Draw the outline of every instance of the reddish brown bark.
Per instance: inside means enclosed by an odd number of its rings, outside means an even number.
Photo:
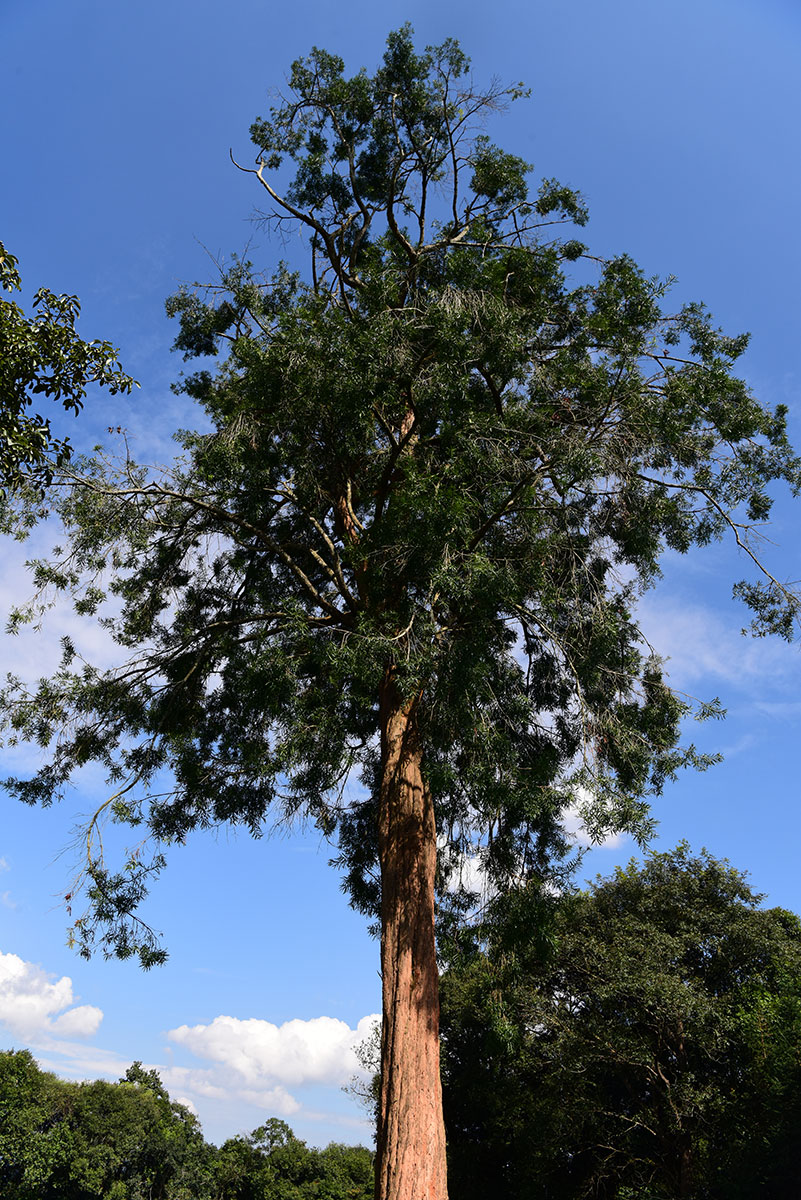
[[[415,702],[401,700],[391,669],[384,677],[381,698],[382,768],[379,843],[382,890],[382,935],[381,948],[383,1004],[381,1095],[377,1141],[376,1200],[447,1200],[446,1158],[439,1062],[439,986],[434,937],[434,899],[436,856],[436,834],[432,800],[424,778]]]

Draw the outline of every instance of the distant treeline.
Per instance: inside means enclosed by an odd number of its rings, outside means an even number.
[[[740,872],[706,854],[695,856],[684,846],[617,871],[585,891],[559,894],[532,885],[495,900],[478,926],[441,913],[442,987],[442,1057],[451,1200],[796,1200],[801,1193],[801,921],[786,909],[764,909]],[[333,1144],[322,1150],[310,1149],[279,1119],[217,1148],[205,1142],[194,1114],[169,1098],[157,1074],[135,1063],[120,1082],[70,1083],[41,1070],[27,1051],[0,1053],[0,1198],[16,1200],[373,1200],[372,1155],[366,1148]],[[369,1105],[376,1081],[361,1090]],[[376,1051],[363,1048],[367,1065]]]
[[[204,1141],[198,1121],[186,1107],[169,1099],[157,1073],[134,1063],[120,1082],[71,1083],[41,1070],[27,1050],[0,1053],[0,1195],[3,1200],[267,1200],[373,1200],[372,1154],[366,1148],[332,1144],[322,1150],[308,1148],[281,1120],[271,1119],[247,1137],[231,1138],[218,1148]]]

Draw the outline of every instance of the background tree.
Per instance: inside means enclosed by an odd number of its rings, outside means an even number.
[[[47,1200],[58,1193],[53,1188],[62,1185],[67,1176],[74,1147],[72,1130],[63,1118],[64,1104],[64,1085],[53,1075],[41,1071],[28,1050],[0,1053],[0,1193],[11,1200]]]
[[[203,1193],[209,1155],[196,1118],[183,1106],[172,1103],[164,1090],[125,1081],[115,1084],[99,1080],[76,1086],[72,1097],[70,1122],[75,1132],[75,1151],[70,1168],[70,1186],[75,1197],[102,1197],[109,1200],[187,1200]]]
[[[296,1138],[287,1124],[273,1118],[247,1136],[229,1139],[218,1152],[215,1168],[220,1200],[260,1200],[263,1196],[275,1200],[370,1200],[374,1192],[372,1154],[363,1147],[346,1146],[333,1143],[321,1150],[308,1148],[302,1140]]]
[[[307,1200],[369,1200],[373,1193],[373,1157],[365,1147],[331,1144],[324,1149],[308,1148],[283,1121],[273,1118],[247,1136],[230,1139],[219,1149],[204,1142],[197,1119],[182,1105],[171,1100],[156,1071],[135,1062],[117,1084],[100,1080],[76,1085],[41,1070],[28,1051],[0,1053],[0,1184],[3,1200]]]
[[[68,1083],[40,1070],[27,1051],[0,1054],[0,1179],[4,1200],[177,1200],[212,1200],[211,1179],[212,1147],[206,1146],[196,1118],[182,1105],[171,1102],[155,1071],[144,1072],[137,1062],[117,1085],[102,1080],[80,1084]]]
[[[252,172],[271,206],[264,220],[299,225],[311,238],[309,278],[280,269],[270,280],[235,260],[216,287],[174,296],[168,310],[181,321],[176,344],[188,358],[227,355],[182,382],[213,424],[210,434],[183,434],[184,462],[163,472],[98,457],[60,472],[53,508],[66,527],[63,556],[35,567],[38,585],[68,591],[83,614],[99,611],[109,585],[115,602],[107,626],[132,657],[111,672],[76,665],[69,642],[61,669],[36,690],[11,682],[2,704],[12,734],[51,747],[50,759],[34,779],[8,784],[25,801],[51,803],[76,769],[92,759],[106,766],[114,791],[102,811],[147,830],[157,840],[154,859],[136,852],[120,870],[103,863],[91,822],[85,871],[92,911],[73,928],[78,945],[159,962],[164,954],[135,913],[167,845],[198,827],[237,821],[259,835],[271,810],[303,814],[334,840],[354,905],[379,916],[384,1013],[377,1181],[381,1200],[441,1199],[447,1188],[439,1074],[435,894],[466,852],[478,856],[494,883],[546,875],[566,848],[560,814],[577,803],[591,831],[648,831],[647,800],[682,763],[706,761],[676,747],[686,703],[670,691],[636,623],[636,595],[656,579],[663,547],[684,551],[730,532],[749,553],[748,530],[767,516],[771,481],[799,482],[799,468],[786,443],[783,413],[765,411],[730,371],[746,340],[721,335],[700,305],[663,313],[664,288],[625,257],[599,263],[545,227],[587,219],[579,195],[549,179],[530,196],[527,163],[493,145],[480,122],[522,94],[521,88],[477,90],[454,40],[417,54],[408,27],[390,35],[381,68],[346,78],[342,60],[319,49],[292,66],[289,97],[251,127],[258,158]],[[789,635],[798,603],[777,579],[739,585],[763,628]],[[583,258],[574,284],[565,265]]]
[[[548,900],[526,890],[497,903],[485,931],[483,948],[465,941],[443,980],[444,1077],[451,1188],[461,1198],[484,1196],[565,1198],[634,1196],[718,1198],[760,1196],[790,1199],[796,1190],[801,1157],[798,1039],[801,1032],[801,921],[782,909],[763,910],[742,874],[705,853],[692,857],[686,845],[621,869],[586,892]],[[525,928],[549,929],[553,948],[520,937]]]
[[[26,317],[15,302],[0,298],[0,489],[19,486],[24,480],[38,488],[49,480],[54,465],[65,462],[70,452],[69,440],[53,436],[49,418],[28,411],[38,396],[61,402],[66,411],[79,412],[89,384],[96,383],[106,387],[112,395],[131,392],[135,382],[121,370],[117,350],[107,342],[84,342],[74,330],[81,306],[76,296],[57,295],[42,287],[33,297],[34,317]],[[22,290],[17,259],[0,243],[0,285],[7,293]]]

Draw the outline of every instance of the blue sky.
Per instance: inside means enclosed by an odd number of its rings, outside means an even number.
[[[787,403],[794,441],[801,446],[799,155],[795,130],[801,105],[801,15],[792,0],[606,0],[497,0],[493,6],[430,2],[272,5],[256,0],[143,0],[104,5],[97,0],[0,0],[7,102],[1,120],[5,180],[0,199],[0,237],[19,258],[28,290],[41,284],[82,297],[82,335],[110,339],[142,386],[131,400],[96,398],[69,430],[76,444],[91,444],[109,424],[126,426],[138,456],[166,459],[173,430],[196,419],[168,387],[180,369],[162,301],[182,281],[210,277],[212,255],[244,249],[267,267],[297,250],[249,223],[260,196],[229,163],[228,150],[249,159],[248,127],[284,81],[290,62],[316,44],[341,53],[350,69],[376,66],[388,30],[410,19],[422,44],[456,35],[472,58],[476,79],[526,80],[533,92],[492,127],[500,143],[534,163],[536,175],[555,176],[583,191],[591,209],[587,238],[596,254],[631,253],[648,273],[675,274],[675,303],[702,298],[728,332],[753,332],[741,371],[765,404]],[[149,908],[172,953],[167,965],[144,976],[132,963],[83,962],[65,947],[64,897],[73,875],[72,832],[103,784],[88,774],[63,807],[39,812],[0,797],[0,1046],[30,1046],[43,1064],[73,1077],[119,1076],[135,1057],[159,1068],[174,1095],[191,1101],[214,1140],[255,1127],[270,1115],[285,1116],[310,1143],[370,1138],[357,1107],[338,1090],[353,1070],[352,1050],[379,1004],[378,952],[361,919],[350,911],[318,838],[299,830],[254,842],[241,835],[200,835],[176,851]],[[666,559],[664,582],[643,603],[642,619],[654,645],[670,657],[673,684],[703,699],[720,695],[729,718],[689,732],[704,748],[724,751],[725,764],[671,786],[656,806],[662,849],[684,837],[747,870],[771,902],[801,911],[797,750],[801,728],[801,673],[797,648],[741,638],[745,615],[730,598],[731,582],[746,572],[732,547],[718,545],[696,556]],[[798,504],[778,501],[768,555],[780,577],[801,579]],[[3,642],[4,665],[31,673],[46,669],[65,617],[54,628]],[[5,547],[0,602],[5,607],[26,589],[19,547]],[[592,851],[586,871],[607,871],[633,851],[625,842]],[[105,652],[95,632],[71,627],[84,647]]]

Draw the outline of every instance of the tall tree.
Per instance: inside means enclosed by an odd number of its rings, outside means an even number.
[[[19,487],[24,481],[38,488],[47,483],[54,465],[65,462],[70,453],[69,440],[53,436],[49,418],[29,412],[35,397],[43,396],[60,402],[66,411],[79,412],[89,384],[105,385],[111,394],[130,392],[135,382],[121,370],[117,351],[108,341],[83,342],[74,327],[81,308],[77,296],[59,295],[41,287],[32,300],[37,315],[27,318],[17,303],[9,299],[0,299],[0,489]],[[18,261],[0,242],[0,286],[9,294],[22,289]]]
[[[523,94],[520,88],[477,90],[456,41],[418,53],[406,26],[391,35],[378,72],[345,76],[342,59],[318,49],[292,67],[289,96],[251,127],[258,158],[250,173],[267,198],[266,220],[305,229],[312,245],[308,279],[281,268],[269,279],[236,259],[211,290],[182,291],[168,305],[181,324],[176,344],[188,358],[225,355],[181,384],[204,408],[213,431],[182,435],[184,461],[165,473],[100,457],[62,471],[53,507],[66,526],[66,553],[35,568],[38,584],[72,592],[80,612],[98,612],[110,585],[116,606],[107,625],[131,659],[110,672],[75,666],[69,643],[60,671],[31,692],[17,682],[6,689],[2,709],[15,737],[35,738],[52,752],[36,778],[8,784],[25,801],[50,803],[77,767],[92,759],[104,764],[116,789],[103,809],[119,821],[145,825],[157,842],[154,859],[135,853],[120,870],[104,863],[91,825],[86,873],[91,910],[73,928],[78,945],[157,962],[164,954],[134,912],[169,845],[199,826],[239,821],[258,836],[272,808],[307,814],[337,845],[353,904],[380,917],[383,1000],[382,1089],[377,1146],[377,1194],[384,1200],[442,1200],[446,1183],[438,1046],[438,982],[434,926],[436,889],[473,853],[496,883],[544,873],[566,848],[560,815],[570,802],[580,805],[590,830],[648,831],[647,800],[682,763],[705,761],[677,744],[686,705],[667,685],[636,624],[635,597],[657,578],[664,546],[683,551],[729,533],[746,545],[749,522],[765,520],[773,479],[799,484],[799,466],[787,447],[782,410],[767,413],[730,371],[746,340],[717,333],[700,305],[665,315],[659,306],[665,289],[624,257],[600,263],[551,227],[587,219],[580,196],[550,179],[530,196],[527,163],[492,144],[481,121]],[[789,635],[798,602],[774,578],[740,586],[764,626]],[[567,282],[565,265],[582,258],[576,284]]]

